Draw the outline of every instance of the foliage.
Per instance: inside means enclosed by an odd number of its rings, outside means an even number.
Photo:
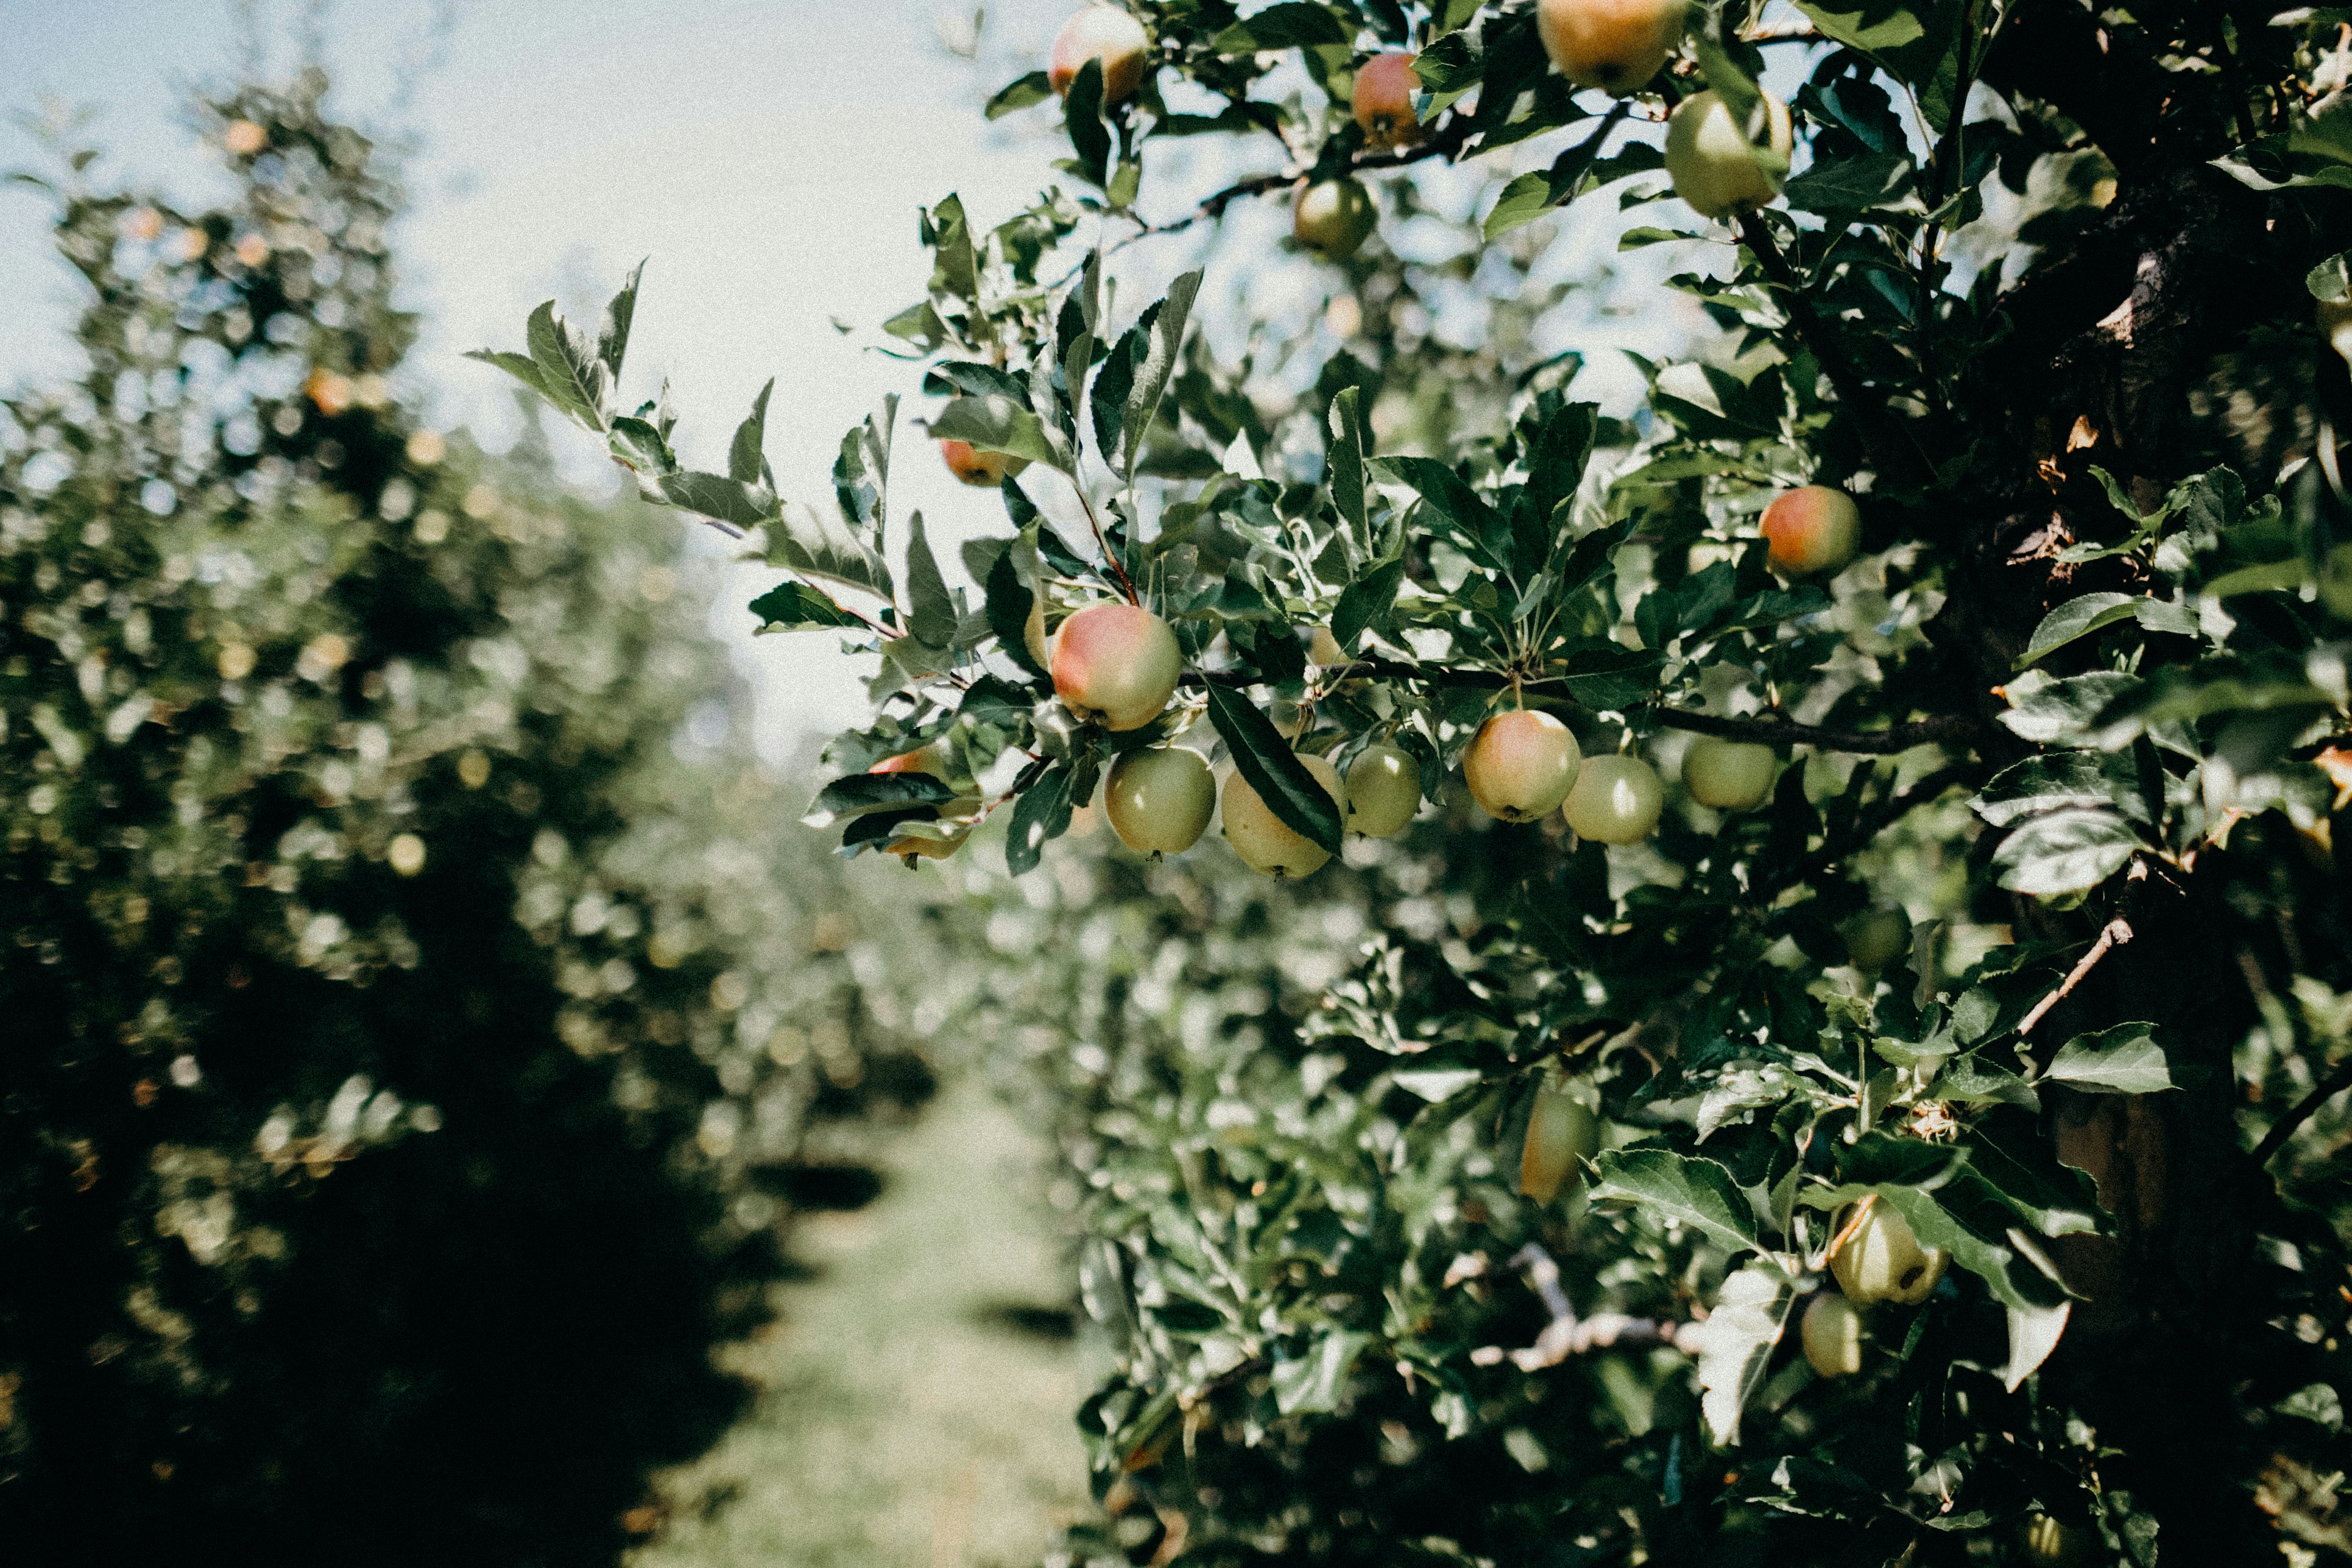
[[[715,574],[636,506],[592,503],[556,483],[537,437],[503,461],[423,426],[390,385],[414,330],[396,309],[388,237],[401,197],[368,141],[326,115],[316,74],[282,91],[248,88],[202,106],[206,136],[230,147],[235,198],[202,211],[71,180],[58,188],[58,244],[88,281],[79,381],[10,400],[0,450],[0,990],[10,1021],[0,1060],[0,1532],[26,1561],[249,1560],[318,1550],[361,1562],[609,1562],[652,1467],[698,1452],[742,1402],[709,1352],[764,1317],[782,1202],[813,1129],[921,1094],[928,1077],[851,975],[878,926],[815,850],[773,835],[777,784],[728,732],[725,658],[691,625]]]
[[[845,440],[824,509],[781,501],[753,415],[724,475],[691,473],[636,437],[578,332],[542,312],[517,372],[614,447],[649,497],[763,536],[814,626],[862,618],[877,719],[835,742],[820,811],[849,850],[964,837],[950,800],[1011,807],[1007,870],[1053,869],[961,922],[996,944],[989,1011],[1043,1066],[1087,1199],[1087,1299],[1123,1356],[1085,1417],[1129,1558],[1919,1563],[2021,1560],[2058,1531],[2089,1561],[2256,1563],[2340,1554],[2347,1210],[2340,1177],[2347,903],[2333,843],[2347,798],[2345,372],[2326,352],[2346,293],[2341,16],[2190,4],[2126,15],[2055,0],[1694,11],[1682,59],[1613,106],[1550,72],[1527,3],[1155,4],[1146,87],[1110,109],[1083,71],[1064,105],[1070,185],[984,232],[951,196],[925,214],[930,294],[886,325],[926,365],[934,433],[1031,463],[1003,491],[1012,533],[965,552],[972,589],[948,588],[915,518],[890,531],[890,410]],[[1334,826],[1271,711],[1310,754],[1405,746],[1436,804],[1402,849],[1360,844],[1326,883],[1243,891],[1219,851],[1156,868],[1045,858],[1111,754],[1188,731],[1327,846]],[[1478,820],[1451,780],[1482,720],[1511,702],[1549,708],[1595,752],[1675,757],[1688,732],[1768,742],[1790,760],[1768,802],[1721,814],[1678,797],[1647,842],[1613,847]],[[1301,331],[1249,292],[1273,257],[1220,252],[1131,319],[1115,308],[1116,256],[1320,174],[1465,163],[1511,147],[1521,164],[1480,215],[1443,209],[1438,174],[1384,178],[1391,239],[1319,276],[1331,305]],[[1624,417],[1575,398],[1579,358],[1541,353],[1549,212],[1587,223],[1644,207],[1621,243],[1687,261],[1662,288],[1696,302],[1697,342],[1639,360],[1647,395]],[[1192,668],[1160,724],[1114,735],[1074,721],[1023,629],[1111,598],[1141,599],[1174,626]],[[1711,228],[1661,203],[1663,111],[1699,86],[1759,116],[1759,81],[1791,91],[1797,152],[1780,203]],[[1923,1304],[1873,1306],[1863,1372],[1821,1378],[1786,1331],[1865,1205],[1951,1262]],[[1775,493],[1813,482],[1858,499],[1865,556],[1824,582],[1775,578],[1756,521]],[[1606,1136],[1565,1208],[1519,1202],[1507,1175],[1530,1100],[1550,1084],[1597,1108]],[[1365,153],[1345,89],[1369,53],[1414,44],[1427,139],[1404,153]],[[1160,196],[1152,142],[1203,134],[1286,165],[1212,193]],[[1908,957],[1856,967],[1843,935],[1874,907],[1900,911]],[[936,739],[950,777],[862,771]],[[1240,319],[1221,355],[1186,328],[1207,299]],[[992,100],[992,116],[1051,97],[1029,78]]]

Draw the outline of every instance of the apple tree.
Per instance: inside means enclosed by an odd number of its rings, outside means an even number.
[[[1050,1108],[1084,1225],[1084,1294],[1120,1359],[1083,1414],[1110,1521],[1087,1551],[1142,1560],[2265,1563],[2342,1556],[2347,1239],[2338,1093],[2352,1081],[2352,905],[2332,837],[2352,792],[2352,542],[2336,434],[2352,349],[2352,36],[2341,12],[1982,0],[1772,5],[1503,0],[1144,0],[1080,10],[1045,69],[998,91],[988,115],[1059,118],[1058,184],[992,226],[950,195],[922,214],[929,295],[884,324],[961,478],[999,486],[1007,521],[948,581],[919,517],[893,511],[894,405],[847,436],[829,479],[770,471],[761,401],[712,468],[686,464],[668,401],[620,395],[635,280],[594,332],[542,310],[504,366],[602,440],[647,496],[744,537],[779,581],[752,608],[770,626],[827,629],[873,668],[874,723],[835,741],[812,818],[857,850],[945,859],[979,912],[957,923],[990,977],[975,1020]],[[1622,396],[1576,340],[1579,292],[1664,320]],[[1102,782],[1126,855],[1054,848]],[[1255,203],[1286,204],[1296,252],[1239,243]],[[1214,763],[1227,857],[1202,836],[1208,780],[1171,747]],[[968,843],[999,821],[1009,892]],[[1310,269],[1315,310],[1257,281]]]

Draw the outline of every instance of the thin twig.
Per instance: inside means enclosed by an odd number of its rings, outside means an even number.
[[[2284,1116],[2275,1122],[2252,1152],[2252,1159],[2258,1169],[2283,1149],[2293,1134],[2328,1100],[2352,1085],[2352,1057],[2343,1063]]]
[[[1580,1320],[1561,1287],[1557,1264],[1540,1245],[1530,1242],[1508,1261],[1508,1267],[1527,1270],[1530,1283],[1552,1316],[1532,1347],[1505,1352],[1523,1373],[1556,1365],[1570,1355],[1618,1344],[1655,1343],[1696,1352],[1704,1325],[1634,1318],[1613,1312],[1596,1313]]]
[[[2131,942],[2134,932],[2127,921],[2119,916],[2108,922],[2091,947],[2056,989],[2042,999],[2018,1026],[2016,1032],[2021,1038],[2026,1037],[2057,1003],[2067,997],[2112,949]]]

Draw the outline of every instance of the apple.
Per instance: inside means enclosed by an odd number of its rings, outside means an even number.
[[[1865,1208],[1831,1261],[1832,1270],[1847,1301],[1859,1308],[1888,1301],[1915,1306],[1925,1300],[1942,1277],[1949,1258],[1942,1248],[1922,1247],[1906,1219],[1883,1199],[1867,1199]]]
[[[234,155],[249,156],[260,153],[268,143],[268,133],[263,126],[250,120],[241,119],[232,122],[226,127],[223,139],[225,148]]]
[[[1105,811],[1116,834],[1130,849],[1157,858],[1190,849],[1204,833],[1215,804],[1215,788],[1210,767],[1200,752],[1180,746],[1157,746],[1125,752],[1111,765],[1105,785]]]
[[[1329,858],[1329,853],[1284,823],[1237,770],[1226,779],[1221,799],[1223,834],[1244,862],[1255,871],[1279,879],[1304,877],[1320,868]],[[1298,759],[1345,814],[1346,801],[1343,782],[1331,763],[1320,757],[1302,756]]]
[[[1133,95],[1142,84],[1150,38],[1142,24],[1129,13],[1110,5],[1092,5],[1070,16],[1055,37],[1049,58],[1048,79],[1053,90],[1065,98],[1087,60],[1099,60],[1102,73],[1102,101],[1106,106]]]
[[[972,486],[996,488],[1008,477],[1019,475],[1028,465],[1028,460],[1000,452],[977,450],[965,441],[942,438],[939,443],[942,457],[950,472],[961,482]]]
[[[1710,89],[1692,95],[1676,106],[1669,120],[1664,158],[1675,195],[1703,216],[1718,218],[1767,205],[1778,195],[1792,146],[1792,127],[1787,105],[1769,94],[1760,94],[1765,114],[1765,142],[1778,162],[1768,166],[1727,104]]]
[[[1717,810],[1744,810],[1758,805],[1769,795],[1776,773],[1776,758],[1770,747],[1759,743],[1739,742],[1702,735],[1694,740],[1684,755],[1681,778],[1695,801]]]
[[[1546,711],[1517,710],[1489,716],[1462,758],[1465,778],[1473,797],[1486,813],[1508,823],[1537,820],[1560,805],[1575,782],[1580,754],[1574,736],[1559,720]]]
[[[1801,1332],[1803,1353],[1816,1373],[1826,1379],[1859,1373],[1862,1364],[1861,1314],[1842,1294],[1825,1291],[1815,1296],[1802,1316]]]
[[[1687,8],[1686,0],[1540,0],[1537,9],[1538,30],[1546,51],[1560,72],[1577,86],[1594,88],[1620,96],[1635,91],[1654,77],[1681,39]]]
[[[1348,806],[1347,827],[1370,837],[1389,837],[1402,830],[1417,814],[1421,802],[1418,762],[1409,754],[1391,745],[1372,745],[1359,754],[1346,774]]]
[[[1581,1176],[1578,1161],[1598,1152],[1597,1126],[1591,1111],[1568,1092],[1549,1087],[1538,1090],[1530,1112],[1523,1146],[1518,1191],[1540,1203],[1551,1202],[1566,1179]]]
[[[1910,947],[1911,925],[1904,910],[1889,909],[1874,909],[1853,917],[1839,927],[1848,950],[1848,962],[1856,969],[1874,975],[1901,959]]]
[[[2048,1515],[2037,1512],[2029,1516],[2023,1525],[2021,1544],[2026,1561],[2039,1568],[2076,1568],[2095,1561],[2094,1534],[2090,1530],[2069,1526]]]
[[[1310,182],[1301,187],[1294,206],[1294,235],[1300,245],[1328,260],[1340,261],[1353,255],[1377,226],[1377,211],[1370,190],[1360,181],[1347,177]]]
[[[1834,573],[1843,569],[1858,552],[1861,520],[1858,506],[1849,494],[1832,487],[1811,485],[1784,491],[1766,508],[1761,524],[1770,568],[1783,577],[1793,578]]]
[[[1562,808],[1569,826],[1580,837],[1615,846],[1633,843],[1647,836],[1656,826],[1664,802],[1664,787],[1654,768],[1637,756],[1612,754],[1585,759]]]
[[[1417,56],[1408,52],[1391,52],[1375,57],[1357,71],[1351,99],[1352,114],[1363,132],[1368,147],[1385,150],[1412,145],[1421,140],[1423,132],[1412,102],[1422,85],[1412,68]]]
[[[1310,643],[1309,662],[1319,668],[1328,668],[1350,663],[1350,656],[1340,646],[1328,626],[1318,625],[1314,629]]]
[[[1171,629],[1155,615],[1136,605],[1115,603],[1085,607],[1063,623],[1053,642],[1050,668],[1055,692],[1082,721],[1097,722],[1113,731],[1137,729],[1157,718],[1175,693],[1182,668],[1181,651]]]

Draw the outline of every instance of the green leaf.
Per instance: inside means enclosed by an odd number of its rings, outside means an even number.
[[[566,411],[547,384],[536,362],[524,355],[490,350],[467,351],[463,356],[488,363],[508,373],[533,393],[558,407],[559,411]]]
[[[2009,834],[1992,854],[1992,862],[2000,870],[1999,886],[2042,898],[2088,890],[2121,870],[2143,845],[2137,832],[2119,815],[2109,809],[2068,808],[2032,816]]]
[[[782,632],[817,627],[829,628],[858,626],[857,620],[828,597],[807,585],[789,579],[750,603],[750,608],[760,619],[759,634]]]
[[[1783,195],[1790,209],[1825,216],[1842,216],[1901,201],[1912,189],[1909,158],[1898,152],[1885,152],[1830,163],[1817,163],[1789,181]]]
[[[730,474],[732,479],[746,485],[764,482],[769,478],[763,454],[765,416],[774,383],[772,377],[756,397],[750,414],[738,428],[731,442],[730,458]]]
[[[1335,1410],[1346,1387],[1347,1376],[1361,1352],[1370,1342],[1371,1335],[1363,1332],[1334,1331],[1323,1334],[1307,1356],[1294,1360],[1276,1359],[1270,1378],[1279,1414],[1326,1413]]]
[[[1759,1260],[1728,1276],[1703,1328],[1697,1370],[1702,1390],[1702,1410],[1712,1441],[1720,1447],[1737,1444],[1745,1405],[1763,1380],[1797,1300],[1794,1283],[1779,1266]]]
[[[2326,303],[2340,303],[2352,297],[2352,251],[2330,257],[2312,268],[2305,278],[2307,290],[2315,300]]]
[[[978,260],[963,207],[958,195],[950,194],[928,213],[936,263],[930,283],[931,292],[950,294],[977,305],[979,301]]]
[[[667,473],[677,469],[677,459],[656,426],[635,416],[623,416],[614,419],[606,446],[612,457],[641,475]]]
[[[2014,1393],[2055,1349],[2070,1319],[2072,1301],[2061,1300],[2053,1305],[2007,1308],[2008,1359],[2000,1373],[2007,1391]]]
[[[1296,47],[1348,44],[1349,31],[1328,7],[1302,0],[1285,0],[1223,30],[1211,40],[1211,47],[1219,54],[1236,55]]]
[[[1339,854],[1342,845],[1343,822],[1339,805],[1299,760],[1291,746],[1265,714],[1241,692],[1226,686],[1207,687],[1208,711],[1213,724],[1230,752],[1239,773],[1285,824],[1331,854]]]
[[[2044,616],[2031,637],[2027,649],[2016,659],[2013,668],[2022,671],[2064,645],[2112,625],[2136,616],[2140,596],[2110,592],[2085,594],[2060,605]]]
[[[600,324],[597,343],[598,355],[615,384],[620,376],[631,331],[640,280],[646,261],[642,259],[627,276],[622,288],[607,304]]]
[[[1401,557],[1373,565],[1343,590],[1333,616],[1330,631],[1343,651],[1354,655],[1359,638],[1367,628],[1384,630],[1389,627],[1406,564]]]
[[[558,315],[551,300],[533,311],[527,325],[527,343],[551,400],[567,414],[602,434],[610,417],[613,386],[612,375],[585,334]]]
[[[2117,753],[2074,750],[2031,756],[1997,774],[1970,805],[1991,827],[2004,828],[2035,813],[2068,808],[2113,808],[2145,816],[2129,772],[2129,758]]]
[[[1670,1218],[1700,1231],[1735,1252],[1759,1247],[1753,1212],[1728,1169],[1714,1160],[1680,1154],[1660,1147],[1604,1151],[1596,1159],[1597,1178],[1590,1190],[1592,1200],[1614,1199],[1633,1203],[1653,1217]]]
[[[1336,394],[1328,411],[1327,453],[1328,480],[1334,506],[1348,525],[1360,554],[1370,553],[1363,432],[1360,407],[1361,388],[1349,386]]]
[[[2165,1053],[2150,1023],[2132,1022],[2077,1037],[2060,1048],[2042,1076],[2043,1079],[2063,1082],[2084,1092],[2125,1095],[2159,1092],[2179,1087],[2172,1079]]]
[[[950,785],[926,773],[868,773],[851,774],[824,785],[803,820],[806,826],[820,828],[873,813],[918,806],[939,807],[955,797]]]
[[[1830,38],[1867,54],[1882,55],[1924,38],[1927,31],[1917,17],[1896,0],[1874,0],[1851,9],[1834,9],[1815,0],[1798,0],[1799,7]]]
[[[992,121],[1045,100],[1055,96],[1047,72],[1040,70],[1028,73],[1003,88],[987,101],[984,112],[987,119]]]
[[[1012,552],[1008,549],[997,556],[982,579],[985,609],[990,627],[996,637],[1001,650],[1024,670],[1042,679],[1049,673],[1033,658],[1027,641],[1028,622],[1034,599],[1031,590],[1023,584]]]
[[[1761,106],[1761,92],[1752,77],[1725,50],[1720,42],[1703,26],[1692,29],[1689,43],[1705,80],[1751,142],[1759,142],[1759,111]]]
[[[743,482],[723,476],[690,470],[640,476],[640,489],[647,499],[721,521],[738,529],[748,530],[772,522],[777,512],[776,498],[762,484]]]
[[[1100,119],[1103,82],[1101,60],[1090,58],[1081,66],[1066,98],[1066,126],[1076,154],[1074,171],[1099,189],[1107,184],[1112,143],[1110,134]]]
[[[1381,464],[1421,494],[1429,510],[1474,553],[1496,571],[1507,570],[1507,562],[1498,544],[1505,531],[1500,515],[1444,463],[1433,458],[1398,457],[1381,459]]]
[[[1020,795],[1014,808],[1006,840],[1005,855],[1009,873],[1016,877],[1025,874],[1038,865],[1045,844],[1066,832],[1073,812],[1072,787],[1075,773],[1067,764],[1056,764]]]
[[[930,434],[937,438],[963,440],[979,450],[1003,452],[1068,472],[1066,450],[1048,432],[1036,415],[1006,396],[962,396],[949,403],[931,422]]]
[[[841,522],[824,521],[813,508],[800,505],[786,507],[767,521],[768,562],[806,577],[862,589],[887,602],[894,597],[891,574],[885,561]]]
[[[908,607],[908,629],[927,645],[945,647],[954,643],[958,619],[955,605],[926,538],[919,511],[909,515],[907,575]]]
[[[1179,349],[1204,273],[1197,268],[1176,278],[1156,312],[1147,315],[1143,323],[1149,333],[1147,348],[1136,363],[1133,383],[1125,404],[1122,425],[1123,468],[1131,484],[1138,458],[1178,363]]]
[[[2038,744],[2076,744],[2090,739],[2092,727],[2100,715],[2144,684],[2138,677],[2119,671],[2101,671],[2056,679],[2037,669],[2010,682],[2005,690],[2011,708],[2000,716],[2001,724],[2021,738]]]

